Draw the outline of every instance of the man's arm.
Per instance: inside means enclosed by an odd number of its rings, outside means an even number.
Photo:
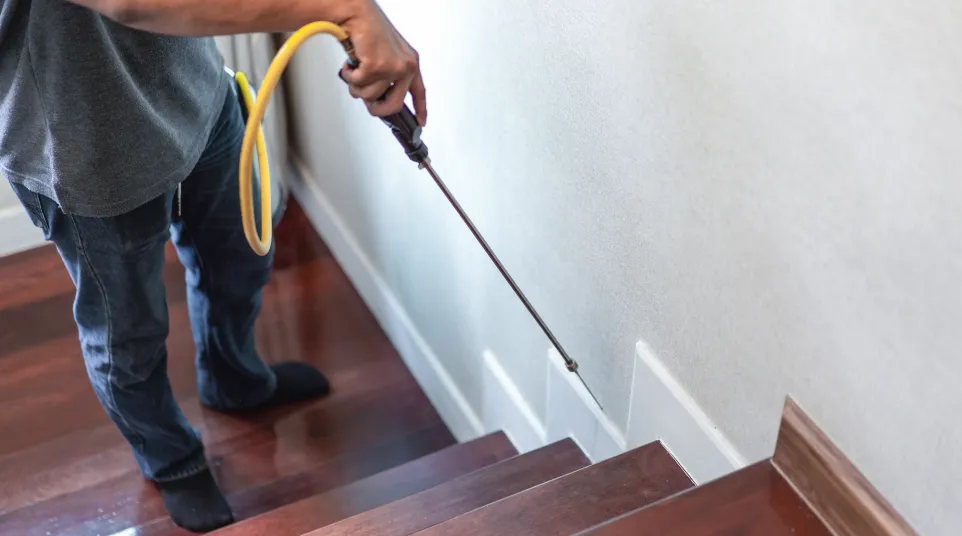
[[[345,68],[342,76],[349,86],[351,95],[364,100],[371,114],[378,116],[390,115],[400,110],[408,91],[412,94],[415,112],[422,125],[427,117],[424,85],[420,71],[418,55],[397,31],[373,0],[70,0],[75,3],[96,11],[120,23],[137,29],[170,35],[203,36],[246,33],[291,31],[315,21],[330,21],[344,27],[351,37],[361,64],[358,69]]]
[[[247,33],[292,31],[308,23],[323,20],[341,24],[356,15],[368,1],[348,0],[71,0],[75,3],[92,9],[122,24],[139,29],[168,35],[203,36]]]

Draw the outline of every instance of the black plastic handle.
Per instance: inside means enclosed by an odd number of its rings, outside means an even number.
[[[424,163],[429,159],[428,149],[425,143],[421,140],[422,128],[415,115],[406,104],[405,104],[400,112],[391,115],[383,118],[382,121],[388,126],[411,160],[417,163]]]
[[[405,103],[401,111],[380,119],[389,127],[409,158],[416,163],[426,163],[429,159],[429,153],[426,144],[421,140],[422,128],[415,115]],[[350,68],[355,69],[360,66],[360,62],[354,54],[352,45],[348,48],[349,43],[344,47],[348,52],[349,59],[347,63]],[[378,99],[382,100],[386,97],[387,92]]]

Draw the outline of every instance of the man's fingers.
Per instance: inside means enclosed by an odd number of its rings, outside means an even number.
[[[376,101],[387,92],[391,87],[391,82],[387,81],[381,81],[365,86],[357,86],[353,85],[349,86],[349,91],[352,97],[366,101]]]
[[[417,60],[413,57],[400,57],[392,60],[384,61],[371,60],[362,62],[356,69],[346,65],[341,74],[342,79],[350,85],[365,86],[381,80],[397,80],[415,71],[417,67]]]
[[[411,84],[410,88],[410,92],[412,96],[415,114],[420,125],[425,127],[427,119],[427,114],[426,91],[421,73],[418,71]]]
[[[374,101],[366,101],[367,107],[371,114],[378,117],[385,117],[398,112],[404,107],[404,99],[410,88],[413,78],[413,74],[395,83],[383,99]]]
[[[416,51],[410,50],[411,53],[391,61],[381,62],[362,60],[360,65],[354,68],[346,63],[338,74],[349,86],[349,91],[352,97],[363,100],[372,116],[385,117],[398,112],[403,108],[406,95],[411,93],[418,124],[425,125],[427,118],[426,92]]]
[[[355,69],[346,63],[340,72],[340,77],[348,84],[354,86],[367,86],[384,78],[383,76],[378,76],[365,62]]]

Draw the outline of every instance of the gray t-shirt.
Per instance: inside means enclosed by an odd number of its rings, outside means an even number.
[[[0,172],[10,180],[57,201],[64,212],[85,216],[106,217],[131,211],[184,180],[199,159],[230,87],[214,39],[164,36],[125,27],[88,9],[62,0],[2,0],[0,7]]]

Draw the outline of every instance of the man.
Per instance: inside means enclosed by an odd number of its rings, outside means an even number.
[[[162,274],[165,242],[171,237],[187,273],[189,314],[195,341],[199,396],[204,405],[227,412],[305,400],[326,394],[329,385],[322,374],[303,362],[267,366],[256,353],[252,331],[272,258],[252,253],[242,234],[237,185],[239,150],[244,128],[236,95],[211,36],[220,34],[289,31],[320,19],[339,23],[352,35],[361,66],[342,70],[352,96],[364,100],[372,115],[383,116],[399,111],[407,93],[411,93],[419,122],[426,121],[425,92],[416,54],[372,0],[4,0],[0,9],[0,171],[7,177],[34,222],[56,246],[76,287],[74,312],[87,371],[101,404],[128,440],[143,474],[158,484],[166,509],[178,525],[202,533],[232,523],[232,514],[206,465],[201,439],[185,419],[173,397],[166,373],[168,318]]]

